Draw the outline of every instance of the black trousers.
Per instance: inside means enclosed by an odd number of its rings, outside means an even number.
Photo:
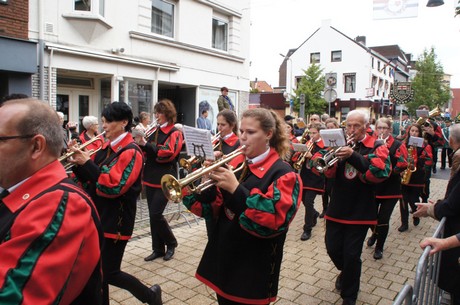
[[[425,171],[425,185],[420,194],[420,196],[422,200],[422,202],[428,202],[428,200],[430,193],[430,184],[431,174],[431,170],[427,171]],[[419,201],[414,201],[417,202]]]
[[[433,160],[433,167],[431,167],[435,169],[437,165],[438,155],[438,147],[432,146]]]
[[[147,203],[148,203],[152,244],[152,249],[159,253],[165,253],[165,247],[177,247],[177,241],[167,221],[163,215],[163,213],[168,202],[167,198],[164,195],[162,189],[158,188],[154,188],[146,186]]]
[[[322,202],[323,212],[326,212],[327,208],[329,204],[332,188],[333,181],[330,179],[325,179],[325,191],[322,195]]]
[[[373,232],[376,236],[376,249],[383,250],[386,239],[388,235],[389,229],[389,224],[391,216],[395,206],[398,201],[398,198],[394,198],[382,199],[377,198],[376,201],[378,210],[377,214],[378,220],[377,226],[373,227]]]
[[[419,202],[419,198],[422,191],[422,188],[418,187],[413,187],[402,185],[402,191],[403,199],[404,200],[400,201],[400,205],[401,223],[406,225],[408,224],[409,212],[409,205],[410,207],[412,212],[416,211],[417,207],[416,208],[415,202]]]
[[[337,269],[341,271],[342,275],[342,286],[341,295],[342,299],[352,300],[356,300],[358,295],[360,285],[361,267],[362,265],[361,256],[363,245],[369,226],[367,225],[352,225],[339,223],[327,220],[326,223],[326,229],[325,240],[327,252],[332,261]]]
[[[105,242],[102,251],[103,286],[103,304],[108,305],[109,303],[109,284],[128,290],[131,293],[139,300],[144,303],[148,301],[152,291],[135,277],[125,272],[121,271],[121,264],[127,241],[120,240],[116,241],[112,239],[105,238]]]
[[[317,212],[314,207],[314,201],[317,194],[315,191],[304,189],[303,192],[303,204],[305,207],[304,225],[303,228],[304,232],[309,232],[312,230],[314,221],[315,215]]]
[[[452,155],[453,151],[451,148],[447,148],[443,147],[441,153],[441,168],[445,168],[446,166],[446,156],[448,160],[448,166],[451,167],[452,165]]]

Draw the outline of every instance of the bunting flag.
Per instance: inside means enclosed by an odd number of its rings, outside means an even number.
[[[412,18],[417,17],[418,13],[418,0],[373,0],[373,19],[378,20],[385,19],[408,18]]]

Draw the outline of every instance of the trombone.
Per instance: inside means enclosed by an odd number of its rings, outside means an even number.
[[[184,158],[180,159],[179,162],[180,166],[184,168],[185,170],[190,171],[195,163],[200,161],[200,158],[196,156],[193,156],[186,159]],[[211,142],[214,150],[216,149],[219,143],[220,137],[220,132],[219,132],[211,138]]]
[[[314,146],[314,142],[311,140],[309,140],[306,145],[307,147],[307,149],[299,154],[298,160],[293,164],[293,168],[296,170],[300,170],[302,167],[304,162],[306,161],[307,157],[308,154],[311,153]]]
[[[194,183],[203,177],[207,175],[217,168],[228,163],[233,159],[243,154],[244,145],[236,150],[211,164],[211,165],[202,167],[181,179],[176,179],[173,175],[167,174],[162,177],[161,181],[161,185],[164,195],[170,200],[178,204],[182,199],[182,189],[187,186],[192,193],[199,193],[215,184],[217,182],[213,180],[207,180],[194,187]],[[244,168],[244,162],[241,165],[233,169],[234,174]]]
[[[321,158],[316,159],[314,162],[314,166],[319,173],[323,173],[329,168],[339,161],[339,159],[336,155],[336,153],[340,151],[344,146],[340,146],[331,149]],[[353,150],[357,144],[353,142],[354,135],[349,135],[346,139],[347,144],[345,146],[350,146]]]
[[[156,119],[149,125],[148,126],[144,132],[144,133],[143,137],[147,139],[148,138],[157,130],[158,126],[157,120]]]
[[[97,135],[90,140],[82,144],[75,147],[76,149],[81,150],[94,143],[99,142],[100,142],[100,144],[97,149],[93,149],[89,151],[90,155],[90,156],[101,150],[105,141],[104,140],[103,135],[105,134],[105,130],[103,132]],[[70,170],[75,164],[68,162],[67,159],[73,156],[76,152],[72,151],[65,154],[58,158],[58,161],[62,163],[62,162],[66,161],[63,165],[66,171]]]

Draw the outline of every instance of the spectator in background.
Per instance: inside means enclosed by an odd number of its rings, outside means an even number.
[[[227,87],[223,87],[219,90],[221,90],[221,94],[218,99],[217,101],[218,107],[219,112],[225,109],[229,109],[233,111],[235,111],[235,108],[230,98],[229,96],[228,98],[228,91],[229,91]]]
[[[57,112],[56,112],[59,118],[60,122],[61,129],[63,140],[63,149],[62,153],[64,153],[67,151],[68,147],[69,138],[67,130],[64,127],[64,113],[59,111]]]
[[[445,169],[446,165],[446,156],[448,160],[448,165],[450,169],[452,166],[452,156],[453,150],[451,147],[449,142],[450,128],[452,122],[450,119],[446,119],[445,122],[445,127],[442,128],[442,134],[445,141],[445,142],[442,148],[441,155],[441,165],[440,169],[442,170]]]
[[[201,114],[200,117],[197,118],[197,126],[199,129],[203,129],[208,130],[213,134],[211,123],[209,119],[207,118],[208,116],[208,111],[207,109],[203,109]]]

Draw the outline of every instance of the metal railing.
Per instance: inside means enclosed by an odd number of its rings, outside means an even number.
[[[430,257],[429,253],[432,247],[428,246],[424,250],[419,260],[417,265],[413,288],[408,284],[405,285],[399,293],[394,301],[393,305],[437,305],[441,304],[441,291],[437,285],[438,281],[441,258],[441,252],[436,253]],[[440,222],[435,231],[432,237],[439,238],[443,238],[446,219],[445,216]]]

